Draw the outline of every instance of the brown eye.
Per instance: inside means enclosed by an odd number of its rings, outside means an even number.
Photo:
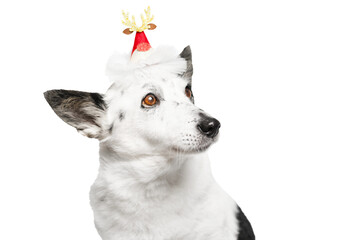
[[[150,94],[146,95],[142,102],[142,105],[145,107],[150,107],[156,104],[157,103],[157,99],[154,94]]]
[[[192,92],[189,87],[186,87],[185,89],[185,93],[188,98],[191,98],[192,96]]]

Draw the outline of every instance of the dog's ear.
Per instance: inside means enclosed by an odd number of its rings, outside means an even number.
[[[68,124],[74,127],[82,134],[88,137],[93,138],[102,139],[104,134],[103,128],[102,119],[105,113],[106,105],[101,94],[84,92],[69,90],[51,90],[44,93],[45,98],[56,114],[64,121]]]
[[[191,80],[192,78],[193,73],[192,56],[191,50],[190,46],[188,46],[183,49],[184,50],[180,53],[180,57],[185,59],[187,63],[187,68],[185,72],[181,75],[184,77]]]

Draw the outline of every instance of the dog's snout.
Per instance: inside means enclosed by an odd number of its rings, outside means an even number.
[[[218,133],[221,126],[220,122],[216,119],[211,117],[209,117],[203,114],[199,114],[202,118],[200,122],[197,126],[201,133],[205,135],[210,138],[215,138]]]

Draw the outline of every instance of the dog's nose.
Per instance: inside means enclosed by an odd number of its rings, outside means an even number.
[[[206,116],[202,114],[200,115],[202,118],[202,119],[200,123],[197,126],[201,133],[205,135],[210,138],[215,138],[218,133],[221,126],[220,122],[216,119],[211,117]]]

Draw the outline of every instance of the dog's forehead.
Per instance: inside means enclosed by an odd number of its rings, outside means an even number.
[[[141,83],[141,87],[142,89],[161,88],[165,91],[168,91],[177,90],[183,86],[188,84],[188,81],[185,79],[178,76],[174,76],[174,77],[163,78],[153,79],[148,79],[144,81]]]
[[[171,98],[183,94],[183,90],[190,82],[190,80],[184,78],[179,75],[174,75],[165,77],[161,76],[151,76],[147,75],[149,76],[144,76],[135,78],[131,78],[126,82],[122,82],[121,84],[113,83],[108,90],[105,97],[109,100],[113,100],[121,98],[126,98],[130,100],[130,98],[137,98],[147,93],[155,93],[159,94],[163,97]]]
[[[156,90],[160,90],[169,92],[177,91],[182,88],[186,86],[190,83],[190,81],[179,76],[160,77],[156,77],[152,76],[150,77],[140,78],[130,81],[126,84],[117,85],[119,86],[114,85],[109,88],[120,93],[133,92],[138,92]]]

